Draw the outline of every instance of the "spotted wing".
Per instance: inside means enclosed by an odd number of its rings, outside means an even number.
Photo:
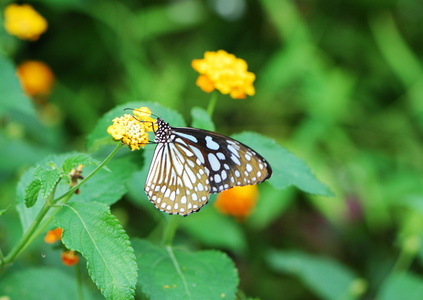
[[[204,166],[197,157],[191,147],[186,144],[183,139],[177,138],[174,142],[168,143],[159,143],[156,147],[145,185],[145,191],[149,198],[159,210],[172,214],[187,215],[198,210],[208,202],[210,190],[208,176]]]
[[[231,188],[237,186],[241,186],[257,184],[266,180],[271,176],[272,170],[269,164],[264,158],[249,147],[231,138],[214,132],[193,128],[173,128],[173,133],[185,142],[195,154],[202,164],[205,171],[208,176],[210,189],[210,193],[217,193]]]

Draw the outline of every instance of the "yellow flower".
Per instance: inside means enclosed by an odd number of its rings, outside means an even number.
[[[220,213],[232,215],[241,221],[250,215],[256,204],[258,197],[258,189],[256,185],[247,185],[249,186],[235,187],[224,191],[219,194],[214,204],[215,207]]]
[[[20,64],[17,69],[17,75],[21,83],[23,89],[26,94],[30,96],[45,95],[49,95],[51,91],[52,86],[54,82],[54,77],[53,73],[49,67],[45,63],[38,61],[27,61]]]
[[[56,229],[48,231],[45,237],[44,236],[44,241],[51,244],[57,241],[59,241],[61,240],[61,236],[63,231],[61,228],[56,228]]]
[[[206,51],[203,59],[194,59],[192,62],[192,66],[200,75],[196,83],[203,91],[210,92],[215,89],[219,90],[222,94],[228,94],[235,99],[242,99],[249,95],[251,96],[255,94],[253,83],[255,79],[255,74],[247,71],[248,65],[243,59],[237,58],[232,54],[228,54],[225,50],[220,50],[216,52]]]
[[[34,41],[38,39],[41,34],[47,30],[47,22],[38,12],[34,10],[32,6],[27,4],[20,5],[16,4],[11,4],[6,7],[4,12],[5,20],[4,24],[6,31],[13,35],[17,36],[18,38],[23,39]]]
[[[108,127],[107,132],[116,140],[120,140],[124,144],[128,145],[132,150],[140,150],[139,146],[144,147],[149,141],[148,136],[148,132],[152,132],[156,130],[157,126],[155,123],[155,119],[151,118],[151,110],[145,107],[142,107],[133,111],[134,116],[127,114],[121,117],[113,119],[113,125]]]

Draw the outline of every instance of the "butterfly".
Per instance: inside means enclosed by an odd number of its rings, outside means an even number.
[[[187,215],[197,211],[208,202],[210,194],[217,193],[234,187],[257,184],[270,178],[272,174],[272,169],[266,160],[252,149],[238,141],[218,133],[195,128],[183,127],[172,127],[161,118],[157,118],[154,143],[157,143],[145,184],[145,191],[150,201],[160,210],[172,214]]]

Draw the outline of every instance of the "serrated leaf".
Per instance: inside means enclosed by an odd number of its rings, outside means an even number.
[[[270,267],[276,271],[295,275],[301,279],[307,286],[323,299],[334,300],[343,299],[345,300],[357,298],[352,295],[352,289],[353,284],[357,278],[350,270],[337,262],[329,258],[308,255],[300,252],[295,252],[273,251],[267,254],[266,259]]]
[[[66,159],[62,167],[64,174],[68,174],[74,168],[80,165],[82,165],[85,167],[92,165],[97,165],[101,163],[97,160],[93,159],[90,155],[86,154],[79,153],[75,155]]]
[[[78,299],[78,296],[76,287],[75,276],[71,276],[64,272],[50,268],[38,268],[36,269],[21,269],[14,272],[5,274],[0,281],[0,295],[6,297],[0,297],[2,299],[14,299],[37,300],[41,299],[46,300],[61,300]],[[84,299],[90,299],[88,292],[84,290]]]
[[[24,199],[26,207],[29,208],[33,206],[36,202],[37,201],[39,192],[41,188],[41,181],[38,179],[34,179],[27,187],[25,190],[25,197]]]
[[[34,177],[35,168],[30,168],[22,175],[17,186],[16,195],[16,207],[19,214],[20,219],[22,226],[23,231],[25,232],[34,220],[36,216],[44,204],[44,201],[37,201],[33,207],[29,208],[26,207],[24,199],[25,199],[25,190],[28,185],[33,181]],[[73,156],[77,154],[77,152],[68,153],[57,155],[49,155],[36,164],[38,165],[42,165],[54,163],[54,165],[59,166],[63,165],[66,159]],[[69,185],[65,184],[58,184],[56,191],[56,195],[60,196],[61,195],[69,190]],[[52,210],[44,217],[47,218],[51,216]],[[37,200],[41,200],[41,195],[39,195],[39,199]]]
[[[83,203],[79,202],[72,202],[68,204],[64,204],[60,211],[55,215],[55,222],[57,226],[63,229],[62,241],[68,248],[79,252],[86,258],[88,271],[90,276],[107,300],[108,299],[133,299],[137,275],[137,268],[135,260],[135,256],[128,237],[116,218],[111,214],[108,206],[104,204],[96,202]]]
[[[61,174],[60,170],[57,167],[52,161],[51,164],[47,162],[48,166],[45,165],[37,166],[34,172],[34,177],[40,180],[41,184],[41,189],[40,189],[42,197],[45,198],[50,195],[50,194],[58,181],[59,181]]]
[[[211,131],[215,131],[215,126],[210,116],[205,109],[199,107],[195,107],[191,109],[192,123],[192,127],[203,129]]]
[[[30,168],[22,175],[18,183],[16,191],[16,208],[19,214],[20,219],[22,226],[23,232],[25,232],[34,220],[36,216],[44,204],[44,201],[36,201],[35,205],[29,208],[26,207],[25,202],[25,190],[28,185],[34,180],[34,172],[35,168]],[[49,213],[46,217],[47,217],[51,214]]]
[[[138,101],[140,102],[131,102],[117,106],[102,116],[98,122],[95,128],[89,136],[87,142],[87,149],[90,151],[94,151],[104,145],[108,145],[117,143],[113,139],[107,132],[108,127],[113,124],[112,120],[116,117],[124,116],[122,115],[127,114],[131,114],[133,111],[124,111],[125,108],[132,108],[149,107],[154,114],[159,114],[161,118],[168,122],[173,126],[185,126],[185,122],[179,113],[154,103],[150,102]],[[153,140],[154,135],[149,138]]]
[[[386,300],[396,300],[401,299],[414,300],[418,300],[423,299],[423,278],[419,276],[415,275],[411,273],[402,273],[400,274],[392,274],[388,279],[384,281],[380,289],[379,295],[375,299]]]
[[[170,247],[157,247],[144,240],[137,239],[133,241],[133,246],[137,255],[137,261],[139,269],[139,283],[142,290],[151,300],[162,300],[169,299],[173,300],[184,299],[235,299],[235,295],[239,281],[237,271],[233,263],[227,255],[221,252],[213,250],[194,252],[189,252],[176,249]]]
[[[251,132],[245,132],[231,136],[234,138],[250,146],[268,161],[273,170],[273,176],[267,181],[276,188],[283,189],[291,185],[294,185],[305,192],[318,195],[329,196],[333,196],[333,194],[327,186],[317,180],[308,166],[300,159],[290,152],[279,145],[273,140],[259,134]]]

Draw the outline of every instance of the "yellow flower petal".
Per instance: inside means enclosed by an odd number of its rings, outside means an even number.
[[[156,120],[150,117],[151,111],[147,108],[142,107],[142,108],[134,110],[134,116],[126,114],[121,117],[115,118],[113,120],[113,125],[108,127],[107,131],[114,139],[119,140],[124,144],[128,145],[132,151],[137,150],[149,143],[148,132],[152,132],[156,130],[157,125],[155,124]]]
[[[46,95],[50,94],[51,89],[54,82],[54,77],[53,73],[49,67],[45,63],[38,61],[27,61],[20,64],[17,69],[17,74],[21,83],[23,89],[26,94],[30,96],[42,95]]]
[[[18,37],[18,38],[23,39],[35,41],[39,38],[39,36],[47,30],[47,22],[38,12],[34,10],[32,6],[27,4],[20,5],[16,4],[9,4],[4,11],[5,21],[4,25],[7,32]]]
[[[248,65],[244,60],[237,58],[232,54],[228,54],[225,50],[220,50],[216,52],[207,51],[204,55],[204,59],[194,59],[191,64],[194,70],[200,73],[196,83],[203,91],[210,92],[215,89],[219,90],[222,94],[229,94],[232,98],[237,99],[245,98],[247,94],[251,96],[255,94],[253,83],[256,75],[247,71]]]

